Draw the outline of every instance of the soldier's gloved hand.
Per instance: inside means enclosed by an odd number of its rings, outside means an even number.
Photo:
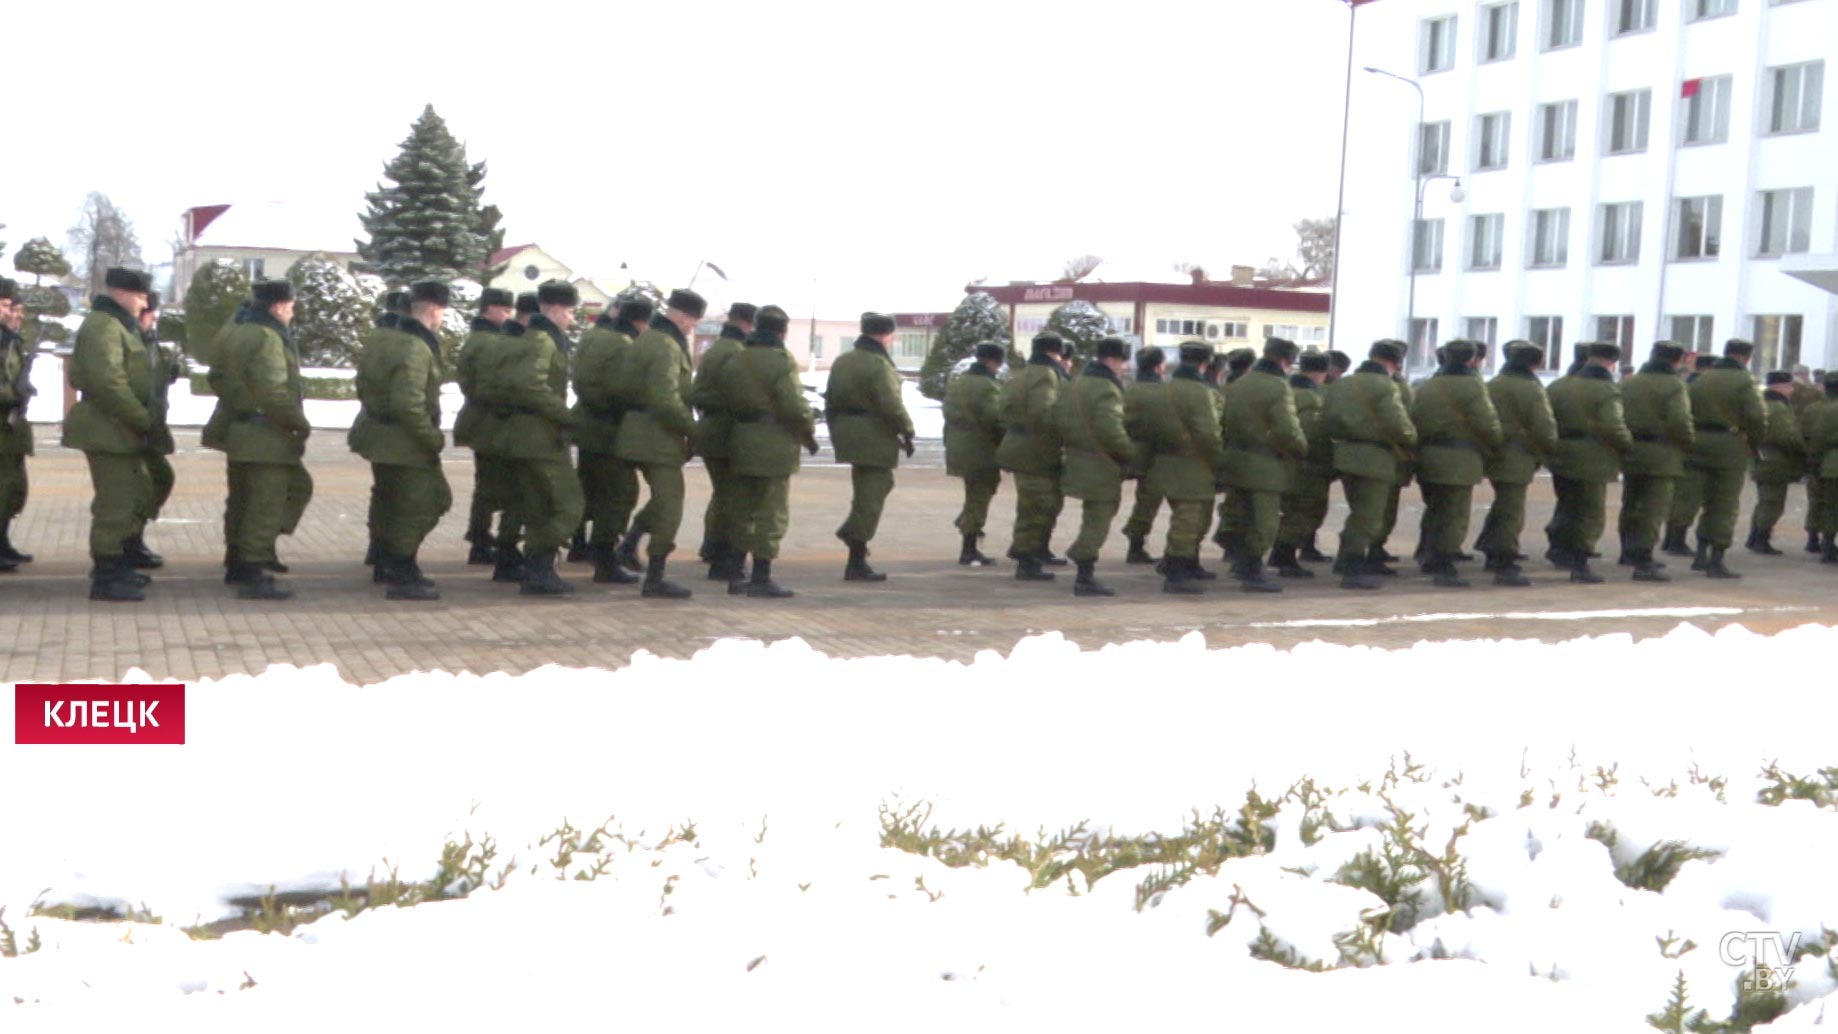
[[[903,450],[908,458],[912,458],[915,454],[914,436],[911,434],[902,434],[900,437]]]

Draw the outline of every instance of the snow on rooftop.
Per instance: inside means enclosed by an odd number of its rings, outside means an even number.
[[[199,246],[257,248],[309,252],[355,253],[355,239],[365,236],[355,205],[347,207],[323,204],[269,201],[235,202],[208,224],[195,240]]]

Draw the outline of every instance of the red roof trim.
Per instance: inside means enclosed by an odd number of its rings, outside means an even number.
[[[536,247],[533,243],[503,248],[493,253],[487,261],[487,265],[495,266],[509,260],[523,251]]]
[[[187,210],[189,241],[195,241],[207,227],[232,206],[225,204],[223,205],[197,206]]]
[[[1197,285],[1136,282],[1128,283],[1025,284],[966,286],[966,293],[987,293],[1003,304],[1055,304],[1078,300],[1100,303],[1139,303],[1148,302],[1327,314],[1330,310],[1329,294],[1210,283]]]

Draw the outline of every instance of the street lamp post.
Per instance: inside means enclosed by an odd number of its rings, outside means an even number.
[[[1437,180],[1447,179],[1455,181],[1450,196],[1451,201],[1458,203],[1465,198],[1459,177],[1447,174],[1435,174],[1424,176],[1419,168],[1411,229],[1411,250],[1408,293],[1406,337],[1412,338],[1415,327],[1415,283],[1417,275],[1416,236],[1422,224],[1424,192],[1428,184]],[[1413,338],[1410,342],[1414,351],[1417,343]]]
[[[1412,247],[1410,262],[1410,300],[1407,306],[1407,320],[1404,337],[1410,339],[1414,321],[1414,294],[1416,267],[1415,244],[1421,218],[1422,198],[1425,182],[1423,166],[1422,146],[1425,111],[1425,96],[1421,85],[1413,79],[1371,66],[1364,66],[1363,71],[1400,82],[1410,87],[1416,92],[1418,101],[1418,117],[1416,121],[1416,152],[1412,156],[1413,166],[1415,170],[1415,198],[1414,220],[1410,228]]]

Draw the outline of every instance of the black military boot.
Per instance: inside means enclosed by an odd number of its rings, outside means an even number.
[[[972,534],[967,534],[962,536],[962,544],[958,561],[959,565],[984,567],[994,565],[995,561],[991,558],[981,553],[978,547],[978,535]]]
[[[773,599],[792,598],[795,594],[793,590],[779,586],[771,577],[772,560],[755,557],[750,581],[745,584],[745,595],[751,598],[762,598]]]
[[[560,578],[555,569],[558,551],[553,549],[541,550],[532,550],[525,559],[524,565],[525,571],[520,587],[520,595],[560,596],[573,594],[573,585]]]
[[[435,584],[432,580],[426,577],[418,564],[418,551],[402,559],[401,570],[410,581],[420,585],[431,586]]]
[[[293,592],[280,586],[262,564],[243,562],[239,560],[234,569],[234,583],[237,587],[237,597],[241,599],[264,600],[283,600],[292,598]]]
[[[1428,573],[1432,574],[1432,582],[1436,587],[1453,588],[1469,588],[1471,583],[1460,577],[1454,561],[1450,556],[1438,554],[1431,551]]]
[[[1704,571],[1707,576],[1714,579],[1736,579],[1742,577],[1740,573],[1729,570],[1724,563],[1725,549],[1720,547],[1711,547]]]
[[[663,577],[667,560],[664,555],[649,558],[641,594],[644,598],[687,599],[692,595],[691,590],[666,580]]]
[[[91,585],[88,598],[94,601],[123,602],[137,602],[145,599],[142,588],[129,577],[133,572],[125,557],[96,558],[91,574]]]
[[[20,565],[16,562],[9,559],[0,558],[0,573],[10,573],[16,571]]]
[[[1368,576],[1367,570],[1368,562],[1357,557],[1350,556],[1338,564],[1341,570],[1340,588],[1350,590],[1377,590],[1382,586],[1378,581]]]
[[[1575,559],[1570,569],[1570,582],[1580,584],[1599,584],[1606,581],[1606,577],[1590,569],[1587,554],[1570,554]]]
[[[1397,577],[1397,572],[1386,565],[1398,559],[1379,546],[1373,546],[1369,550],[1360,569],[1362,575],[1381,577]]]
[[[1241,591],[1260,593],[1279,593],[1283,591],[1282,585],[1268,577],[1265,572],[1265,567],[1261,558],[1253,555],[1248,557],[1241,563],[1238,575]]]
[[[637,547],[644,534],[643,530],[634,525],[621,540],[615,552],[616,560],[630,571],[643,572],[648,569],[638,556]]]
[[[1637,551],[1631,544],[1631,539],[1623,534],[1620,538],[1620,553],[1617,559],[1617,565],[1630,567],[1637,566],[1636,555]]]
[[[1316,535],[1312,533],[1298,552],[1299,560],[1306,563],[1331,563],[1333,559],[1320,551],[1317,547]]]
[[[1164,593],[1187,595],[1203,595],[1204,589],[1195,573],[1199,570],[1197,558],[1179,558],[1170,556],[1165,558],[1167,570],[1163,586]]]
[[[1315,573],[1302,566],[1297,557],[1297,547],[1277,545],[1273,547],[1268,563],[1274,568],[1279,576],[1286,578],[1312,579]]]
[[[1021,556],[1017,561],[1015,579],[1022,581],[1055,581],[1055,573],[1044,570],[1038,558],[1027,556]]]
[[[1218,576],[1215,572],[1202,568],[1198,555],[1186,559],[1189,577],[1197,581],[1209,581],[1216,580]]]
[[[525,579],[527,568],[526,559],[515,543],[505,543],[500,539],[501,543],[495,551],[496,557],[492,581],[503,583],[520,583]]]
[[[379,557],[378,569],[388,568],[386,600],[438,600],[440,595],[433,582],[422,575],[414,559],[387,555]]]
[[[1499,587],[1528,587],[1532,585],[1531,581],[1516,564],[1509,561],[1490,566],[1493,573],[1492,585]],[[1493,554],[1497,557],[1501,554]]]
[[[378,540],[372,539],[369,543],[363,562],[367,566],[373,566],[377,565],[381,557],[381,548]]]
[[[136,535],[123,540],[123,553],[134,567],[140,569],[157,569],[163,566],[163,558],[146,547],[143,536]]]
[[[849,553],[844,572],[844,580],[854,582],[884,582],[888,577],[884,574],[874,570],[866,563],[867,551],[867,544],[859,542],[848,542]]]
[[[1070,562],[1065,558],[1055,554],[1049,548],[1043,549],[1038,559],[1043,566],[1048,566],[1059,567],[1068,566]]]
[[[727,584],[728,595],[746,595],[749,582],[746,561],[746,553],[736,553],[731,564],[727,569],[729,576]],[[756,566],[758,562],[757,556],[755,562]]]
[[[1710,544],[1706,540],[1699,538],[1695,558],[1690,569],[1695,572],[1701,572],[1706,570],[1709,562]]]
[[[588,551],[588,544],[586,534],[585,525],[577,527],[572,537],[565,559],[567,563],[580,563],[591,562],[591,556]]]
[[[1662,549],[1666,554],[1683,557],[1693,557],[1693,552],[1687,541],[1688,529],[1682,526],[1668,525],[1666,531]]]
[[[468,565],[492,566],[496,564],[495,541],[488,530],[469,533],[468,538],[471,544],[467,560]]]
[[[1821,553],[1823,548],[1820,535],[1817,531],[1809,531],[1807,544],[1804,550],[1808,553],[1817,554]],[[0,548],[11,549],[6,540],[4,531],[0,529]],[[29,561],[31,557],[26,557],[24,561]]]
[[[1128,544],[1128,549],[1125,560],[1125,564],[1155,564],[1157,559],[1146,550],[1146,536],[1132,535],[1126,537]]]
[[[1659,583],[1670,582],[1671,578],[1660,569],[1665,566],[1655,560],[1651,549],[1641,549],[1635,555],[1635,567],[1632,577],[1633,581]]]
[[[1114,596],[1116,592],[1095,579],[1095,561],[1078,561],[1077,566],[1077,574],[1073,590],[1074,596],[1087,597],[1103,597]]]
[[[1820,564],[1838,564],[1838,536],[1829,533],[1821,535],[1821,549]]]
[[[0,522],[0,560],[5,560],[16,565],[30,563],[35,558],[30,554],[26,554],[16,549],[10,539],[10,521]]]
[[[708,565],[706,580],[727,582],[732,580],[725,548],[722,544],[706,539],[699,553],[699,558]]]
[[[614,547],[609,544],[602,543],[594,546],[594,572],[591,578],[595,583],[625,585],[638,583],[640,578],[626,569],[616,557]]]
[[[1775,556],[1784,555],[1782,551],[1771,544],[1772,530],[1752,529],[1746,546],[1750,551],[1762,555]]]

